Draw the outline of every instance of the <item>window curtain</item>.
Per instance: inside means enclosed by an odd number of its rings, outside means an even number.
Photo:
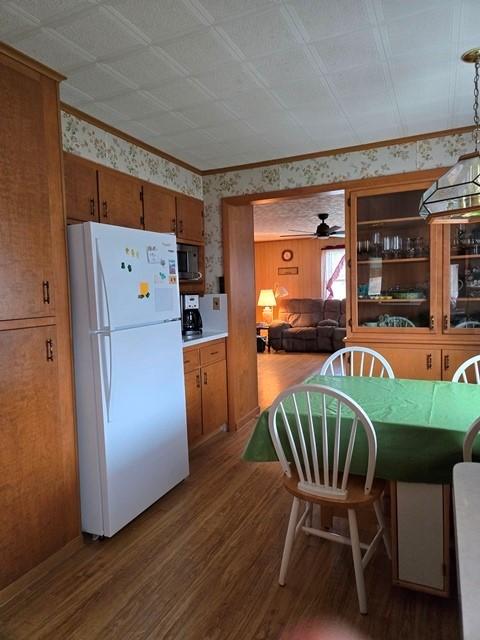
[[[323,299],[331,299],[335,297],[333,288],[336,281],[343,274],[345,265],[345,248],[326,249],[328,248],[322,250],[322,295]]]

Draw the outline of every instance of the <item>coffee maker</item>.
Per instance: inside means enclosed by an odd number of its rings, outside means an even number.
[[[202,320],[199,309],[199,296],[197,295],[185,294],[181,296],[182,300],[182,334],[188,336],[198,335],[202,334]]]

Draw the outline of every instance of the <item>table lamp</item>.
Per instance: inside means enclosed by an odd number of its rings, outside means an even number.
[[[263,307],[262,319],[265,324],[270,324],[273,319],[273,314],[272,307],[276,306],[276,301],[274,293],[272,289],[261,289],[258,300],[257,305]]]

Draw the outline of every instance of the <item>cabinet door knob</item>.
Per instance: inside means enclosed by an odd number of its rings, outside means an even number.
[[[434,330],[435,326],[435,317],[436,316],[432,315],[430,317],[430,330]]]
[[[443,320],[443,328],[445,331],[449,329],[449,320],[448,315],[444,315]]]
[[[200,374],[197,374],[196,377],[196,387],[199,388],[200,388],[201,384],[200,379]]]
[[[171,231],[175,233],[176,231],[176,222],[175,218],[172,218],[171,221]]]
[[[204,384],[208,384],[208,381],[207,372],[204,372]]]
[[[182,233],[183,231],[183,221],[181,218],[178,222],[178,229],[179,233]]]
[[[426,366],[427,370],[433,369],[432,368],[432,354],[427,354],[426,359]]]
[[[53,343],[52,339],[47,339],[46,342],[46,357],[47,361],[53,361],[54,359]]]
[[[49,282],[50,281],[46,280],[42,282],[43,294],[43,300],[44,304],[50,304]]]
[[[444,356],[444,370],[446,371],[448,370],[450,365],[449,362],[449,356],[448,354]]]
[[[95,215],[95,202],[94,198],[91,198],[90,201],[90,214],[93,218]]]
[[[106,200],[102,202],[102,207],[103,217],[106,218],[108,217],[108,204]]]

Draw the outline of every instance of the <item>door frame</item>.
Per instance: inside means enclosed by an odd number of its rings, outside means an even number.
[[[230,401],[230,395],[238,391],[234,382],[236,372],[232,365],[239,350],[247,348],[247,345],[240,344],[236,336],[241,335],[241,320],[235,314],[231,304],[236,292],[231,285],[233,273],[230,269],[229,255],[234,249],[232,239],[226,232],[229,227],[229,216],[233,208],[281,200],[303,198],[322,192],[340,190],[345,191],[345,228],[348,234],[350,225],[350,191],[357,189],[386,186],[392,183],[398,184],[421,180],[436,180],[440,171],[446,171],[449,167],[442,167],[377,177],[370,177],[295,188],[225,197],[220,200],[221,205],[223,229],[223,246],[225,291],[227,295],[228,307],[227,370],[229,385],[228,391],[229,397],[229,430],[236,430],[244,426],[259,413],[258,396],[253,408],[243,415],[239,414],[232,405]],[[253,234],[252,219],[246,216],[244,230],[252,227],[251,240],[253,246],[254,241]],[[350,262],[352,248],[346,236],[346,250],[347,266]],[[352,318],[351,300],[347,298],[347,320]],[[250,304],[249,314],[255,316],[255,302],[253,294]],[[250,375],[258,376],[255,357],[255,371],[249,372]],[[253,219],[253,207],[250,213]],[[351,276],[346,276],[349,281]]]

